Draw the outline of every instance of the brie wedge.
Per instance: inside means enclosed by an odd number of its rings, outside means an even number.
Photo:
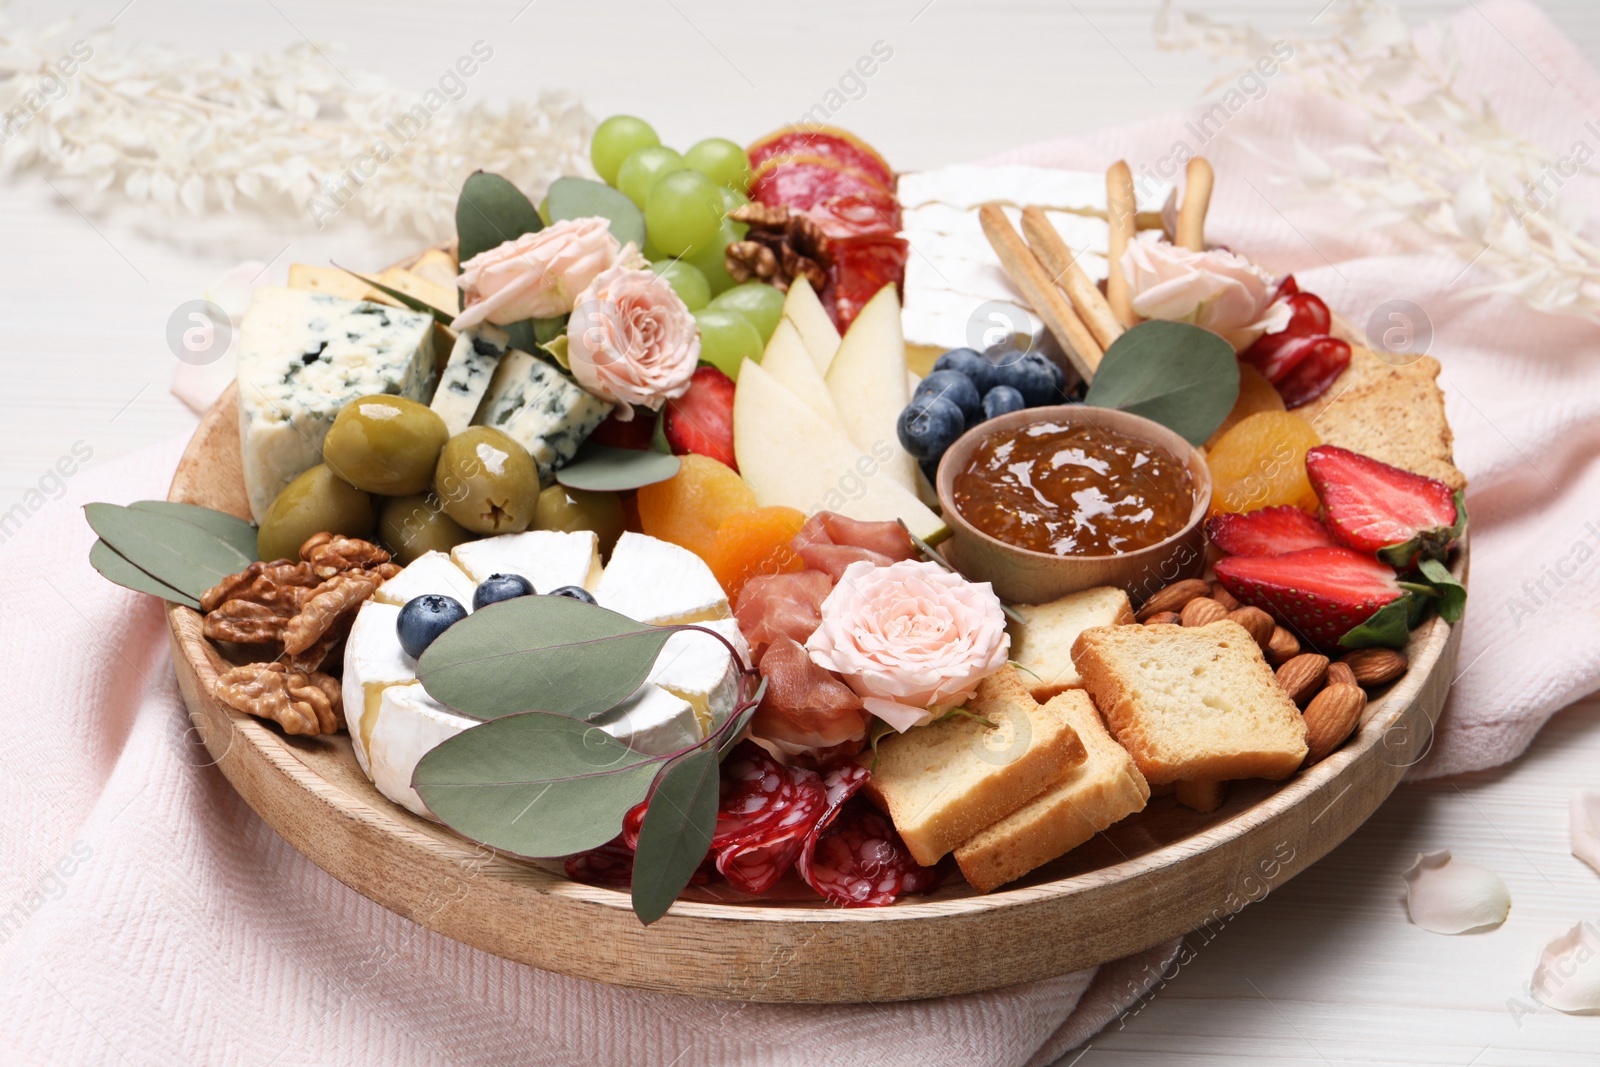
[[[346,642],[342,687],[344,714],[357,759],[364,773],[372,774],[368,754],[368,742],[383,690],[389,686],[416,682],[416,663],[403,651],[397,636],[397,622],[401,609],[397,606],[369,601],[361,607]]]
[[[379,587],[373,598],[376,602],[402,607],[413,598],[427,594],[441,594],[455,598],[470,614],[476,583],[444,554],[437,551],[429,551],[420,556],[398,574]]]
[[[479,721],[456,714],[429,696],[420,683],[390,686],[383,690],[368,742],[372,781],[381,794],[421,816],[433,818],[420,797],[410,785],[417,764],[427,752],[465,730],[477,725]]]
[[[729,617],[731,613],[726,596],[709,567],[695,554],[679,546],[642,534],[623,532],[600,579],[591,590],[599,605],[635,620],[656,625],[697,622]]]
[[[597,536],[592,530],[571,532],[536,530],[466,542],[451,549],[451,559],[473,582],[482,582],[495,573],[520,575],[528,580],[540,595],[565,586],[589,587],[600,575],[601,567]]]
[[[626,701],[592,721],[594,726],[625,744],[635,751],[647,755],[664,755],[693,745],[703,737],[694,708],[685,699],[647,682]]]
[[[707,634],[681,630],[667,640],[647,680],[674,694],[692,706],[702,734],[708,734],[726,721],[738,701],[738,688],[741,669],[749,662],[749,652],[736,620],[729,618],[696,623],[719,634],[734,647],[739,663],[730,657],[727,647]]]

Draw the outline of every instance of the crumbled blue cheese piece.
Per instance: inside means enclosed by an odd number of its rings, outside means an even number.
[[[509,335],[492,325],[485,324],[461,332],[457,337],[447,363],[441,375],[431,406],[442,418],[451,436],[461,433],[470,426],[489,387],[496,368],[509,347]]]
[[[558,468],[572,458],[585,438],[610,414],[611,404],[583,390],[551,364],[513,348],[502,357],[473,423],[501,430],[528,450],[537,465],[541,480],[548,482]]]

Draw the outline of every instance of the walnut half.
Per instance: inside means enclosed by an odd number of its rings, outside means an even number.
[[[334,733],[343,726],[341,689],[337,679],[318,671],[299,671],[277,662],[244,665],[232,668],[218,677],[212,690],[216,698],[231,708],[258,717],[275,721],[289,734],[308,736]]]

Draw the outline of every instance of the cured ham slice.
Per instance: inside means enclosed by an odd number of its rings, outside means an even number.
[[[751,649],[754,663],[759,666],[768,646],[781,637],[803,643],[820,624],[820,605],[832,589],[834,579],[817,569],[792,573],[757,576],[747,580],[737,596],[734,612],[742,633]]]
[[[824,749],[865,739],[868,721],[860,697],[830,672],[813,662],[807,650],[793,638],[784,636],[769,645],[761,661],[760,669],[768,686],[751,722],[751,729],[757,736],[789,745],[813,749]]]
[[[881,566],[902,560],[916,559],[919,555],[905,529],[899,523],[859,521],[834,512],[820,512],[811,518],[790,543],[810,571],[822,571],[835,583],[850,564],[862,560]]]

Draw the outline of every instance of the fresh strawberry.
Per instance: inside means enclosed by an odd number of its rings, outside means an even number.
[[[1302,509],[1289,505],[1279,505],[1244,513],[1226,513],[1213,516],[1206,523],[1206,536],[1222,551],[1230,556],[1261,557],[1281,555],[1310,548],[1335,546],[1336,542],[1322,523]]]
[[[615,413],[607,417],[590,435],[588,440],[601,445],[624,449],[649,450],[656,421],[646,412],[638,412],[628,421],[621,421]]]
[[[1299,636],[1323,648],[1351,648],[1378,645],[1400,647],[1408,634],[1414,596],[1399,584],[1395,569],[1371,557],[1343,547],[1320,547],[1272,557],[1228,557],[1216,562],[1216,579],[1240,602],[1270,611]]]
[[[1321,445],[1306,452],[1307,475],[1322,504],[1328,527],[1340,543],[1375,555],[1397,568],[1408,568],[1420,559],[1441,559],[1464,530],[1466,519],[1464,499],[1443,482],[1415,474],[1336,446]]]
[[[667,401],[664,425],[664,436],[675,454],[695,453],[713,458],[737,471],[733,441],[733,410],[735,382],[722,371],[710,366],[702,366],[693,373],[688,391],[683,396]]]

